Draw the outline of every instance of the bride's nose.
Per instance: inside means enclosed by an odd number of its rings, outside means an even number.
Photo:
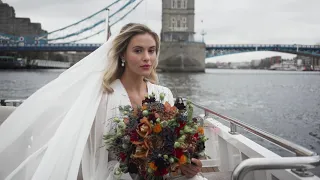
[[[145,51],[143,55],[143,60],[145,61],[149,61],[150,59],[150,55],[148,51]]]

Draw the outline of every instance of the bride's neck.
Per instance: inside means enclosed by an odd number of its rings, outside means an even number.
[[[130,75],[126,73],[124,73],[120,79],[121,82],[127,91],[132,92],[138,92],[136,93],[145,92],[146,90],[146,83],[143,76],[140,76]]]

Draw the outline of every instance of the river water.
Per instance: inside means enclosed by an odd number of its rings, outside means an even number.
[[[207,69],[205,73],[163,73],[159,74],[160,84],[169,87],[175,96],[187,97],[192,100],[219,112],[251,124],[259,128],[299,144],[312,150],[320,154],[320,72],[289,72],[258,70],[219,70]],[[23,99],[28,97],[38,89],[58,76],[64,70],[37,70],[15,71],[2,71],[0,73],[0,98],[13,99]],[[267,144],[268,148],[276,151],[281,154],[283,152],[275,147],[270,145],[258,138],[254,138],[255,141],[262,144]]]

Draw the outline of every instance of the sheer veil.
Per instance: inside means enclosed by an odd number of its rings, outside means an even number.
[[[83,153],[84,148],[102,95],[102,78],[108,62],[107,54],[112,45],[113,38],[111,38],[96,50],[69,69],[64,72],[57,78],[46,85],[37,91],[32,95],[10,115],[0,127],[0,180],[52,180],[75,179],[77,178],[79,167]]]

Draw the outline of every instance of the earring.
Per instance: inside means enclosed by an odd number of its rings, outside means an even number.
[[[122,58],[122,62],[121,66],[124,67],[125,60],[123,59]]]

